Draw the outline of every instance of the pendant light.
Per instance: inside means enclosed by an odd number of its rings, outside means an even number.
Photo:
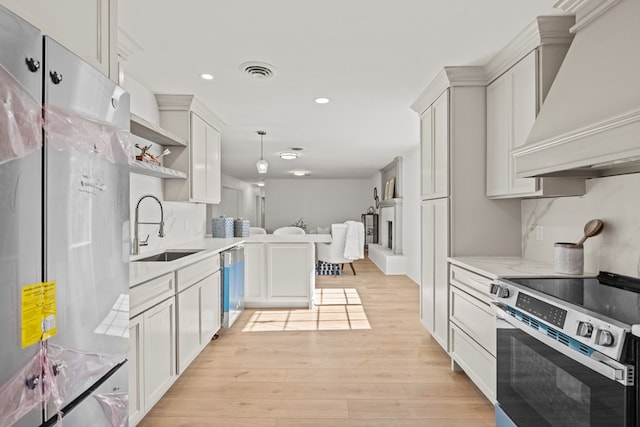
[[[267,173],[268,168],[268,164],[266,160],[264,160],[263,155],[263,136],[267,134],[266,133],[265,131],[257,131],[257,134],[260,135],[261,153],[261,157],[259,158],[261,159],[256,162],[256,166],[259,174],[263,174]]]

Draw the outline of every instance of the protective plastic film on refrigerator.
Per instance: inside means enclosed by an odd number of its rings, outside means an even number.
[[[128,345],[129,173],[130,144],[128,138],[129,96],[119,87],[50,38],[42,37],[37,29],[0,6],[0,426],[126,426],[128,422],[126,353]]]

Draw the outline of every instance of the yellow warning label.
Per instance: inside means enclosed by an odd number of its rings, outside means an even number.
[[[21,325],[22,347],[24,348],[40,341],[45,340],[56,334],[56,285],[55,281],[50,281],[28,285],[22,288],[22,321]]]

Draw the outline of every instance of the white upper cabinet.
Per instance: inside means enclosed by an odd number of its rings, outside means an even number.
[[[185,201],[218,204],[221,200],[221,130],[224,124],[217,116],[191,95],[156,95],[160,114],[160,124],[166,129],[187,141],[187,147],[178,147],[172,148],[172,153],[165,158],[164,165],[169,168],[183,172],[187,174],[187,180],[164,180],[165,201]]]
[[[437,99],[421,116],[421,131],[422,199],[431,199],[449,196],[449,111],[448,88]]]
[[[45,34],[49,36],[70,50],[113,80],[117,81],[117,47],[116,38],[117,34],[116,10],[117,2],[113,0],[67,0],[58,2],[46,0],[0,0],[1,4],[37,27]]]
[[[486,195],[493,198],[555,197],[559,196],[580,195],[585,194],[585,184],[583,179],[573,178],[515,178],[515,163],[511,152],[524,145],[545,97],[568,49],[572,37],[568,31],[573,21],[572,17],[539,17],[499,53],[486,67],[490,82],[487,87],[487,158]]]

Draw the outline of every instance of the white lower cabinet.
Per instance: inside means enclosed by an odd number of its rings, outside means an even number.
[[[218,253],[177,270],[152,279],[130,288],[129,350],[128,354],[129,366],[129,425],[133,427],[143,418],[169,389],[174,382],[220,329],[221,278],[219,255]]]
[[[492,404],[495,404],[496,398],[496,360],[495,356],[488,352],[453,322],[450,324],[451,344],[451,352],[452,362],[458,365],[467,375]]]
[[[178,374],[183,373],[219,330],[220,326],[220,271],[217,271],[177,294],[178,319],[177,323],[178,347]]]
[[[129,329],[130,333],[129,366],[129,407],[130,425],[135,426],[149,409],[161,398],[174,382],[177,377],[175,358],[175,298],[171,297],[147,310],[130,320]]]
[[[129,413],[129,421],[130,425],[134,426],[141,420],[145,413],[144,402],[144,380],[141,374],[144,365],[143,326],[144,328],[143,314],[130,319],[129,325],[129,349],[128,356],[129,382],[128,391]]]
[[[144,324],[143,328],[144,364],[144,398],[145,408],[150,408],[156,404],[177,378],[175,359],[176,350],[175,335],[175,299],[171,298],[143,313]]]
[[[464,370],[467,375],[493,404],[496,396],[496,320],[490,306],[492,299],[489,295],[491,279],[450,264],[450,353],[454,369],[458,368]]]
[[[422,262],[421,295],[421,321],[433,338],[448,352],[448,288],[447,257],[449,253],[449,199],[439,199],[423,201],[421,206],[422,214]]]
[[[315,286],[315,248],[314,243],[246,243],[245,248],[245,307],[310,307]]]

